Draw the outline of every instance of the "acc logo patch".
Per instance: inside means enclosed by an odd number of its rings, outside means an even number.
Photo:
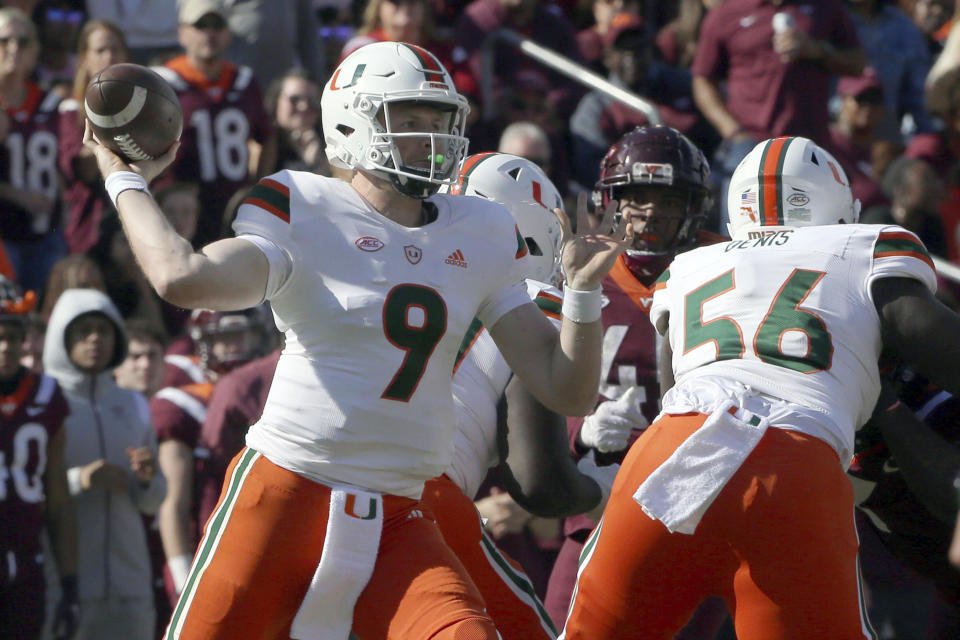
[[[789,205],[796,207],[802,207],[806,205],[810,202],[810,198],[804,193],[800,192],[796,192],[788,196],[786,200]]]
[[[361,250],[367,252],[373,252],[378,251],[385,246],[383,242],[377,238],[372,236],[362,236],[355,241],[355,245]]]

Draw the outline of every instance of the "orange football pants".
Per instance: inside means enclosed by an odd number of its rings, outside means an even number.
[[[221,498],[207,524],[185,586],[164,637],[168,640],[235,640],[246,637],[261,640],[288,640],[292,622],[306,593],[321,556],[328,518],[331,489],[276,465],[254,450],[244,448],[233,460],[227,472]],[[470,640],[494,640],[499,637],[488,614],[484,612],[483,600],[460,563],[446,545],[436,524],[418,501],[385,494],[383,526],[378,556],[371,578],[355,604],[353,631],[361,640],[403,639]]]
[[[860,586],[852,488],[832,448],[816,437],[771,427],[707,510],[693,535],[670,533],[662,523],[647,516],[632,496],[642,482],[708,418],[703,414],[668,415],[655,422],[632,446],[616,479],[602,521],[585,545],[570,611],[561,639],[582,640],[673,638],[703,598],[715,594],[725,597],[740,640],[795,640],[801,638],[859,639],[875,637],[866,619]]]
[[[475,505],[454,482],[445,475],[426,482],[422,501],[434,515],[445,541],[464,565],[483,596],[487,609],[504,640],[553,640],[557,634],[556,629],[520,564],[498,549],[485,531]]]

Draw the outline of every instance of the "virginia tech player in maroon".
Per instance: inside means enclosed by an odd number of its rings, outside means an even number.
[[[0,636],[30,640],[39,639],[43,624],[45,608],[44,554],[41,545],[41,534],[46,527],[55,554],[64,597],[57,607],[57,632],[72,634],[77,618],[75,515],[68,491],[64,458],[65,433],[61,426],[70,409],[57,383],[52,377],[31,373],[19,364],[25,333],[22,317],[33,305],[32,291],[26,298],[20,296],[11,282],[0,275]]]
[[[176,180],[200,183],[201,214],[193,243],[196,248],[220,238],[224,212],[230,199],[238,190],[255,182],[257,176],[250,172],[250,140],[259,144],[260,151],[269,150],[260,154],[261,166],[272,164],[271,153],[272,126],[263,105],[262,94],[250,68],[235,65],[221,57],[230,38],[227,30],[225,44],[219,47],[224,35],[182,24],[181,30],[191,30],[202,33],[189,35],[216,40],[214,62],[206,62],[217,74],[211,78],[198,68],[195,49],[198,45],[192,40],[183,41],[187,53],[154,69],[170,83],[180,99],[184,125],[179,153],[171,169]]]
[[[604,366],[597,407],[591,417],[567,419],[572,454],[577,458],[592,450],[599,466],[621,462],[629,446],[659,412],[660,387],[657,372],[658,336],[648,317],[655,281],[679,252],[720,238],[701,229],[709,206],[709,167],[703,153],[678,131],[666,126],[638,127],[624,135],[608,151],[602,162],[593,198],[598,207],[617,199],[620,215],[629,215],[635,231],[633,247],[621,255],[602,284],[604,300],[601,319],[604,329],[602,362]],[[549,615],[558,625],[565,621],[576,578],[578,561],[583,544],[595,524],[583,515],[564,520],[565,538],[550,577],[545,602]],[[722,622],[726,610],[701,613],[696,624],[714,628]]]
[[[206,448],[198,448],[198,439],[206,416],[208,403],[220,376],[260,354],[266,338],[267,310],[259,307],[233,312],[193,311],[187,323],[187,330],[198,350],[198,362],[203,375],[202,381],[179,386],[162,387],[150,400],[150,414],[159,445],[159,464],[167,480],[167,494],[158,513],[160,534],[167,560],[164,575],[167,593],[172,604],[176,604],[205,522],[199,511],[202,500],[200,479],[208,478]]]
[[[245,445],[245,437],[248,429],[262,414],[281,352],[279,348],[269,354],[241,366],[221,378],[218,382],[209,401],[206,417],[202,426],[196,450],[197,456],[200,460],[195,481],[197,486],[199,522],[205,523],[213,511],[218,501],[229,464]]]

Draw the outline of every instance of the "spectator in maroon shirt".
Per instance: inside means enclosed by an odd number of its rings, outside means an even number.
[[[872,150],[875,142],[878,125],[884,118],[884,88],[872,69],[868,68],[862,76],[844,76],[837,85],[837,94],[842,100],[836,123],[830,129],[830,150],[842,166],[849,180],[853,196],[861,201],[863,212],[871,207],[885,204],[887,200],[882,191],[872,164]]]
[[[727,0],[711,10],[703,21],[693,65],[693,96],[699,108],[724,139],[713,167],[723,183],[719,202],[724,203],[728,177],[757,141],[782,135],[805,136],[823,145],[829,143],[828,104],[832,75],[861,75],[866,57],[859,47],[854,26],[842,3],[822,0]],[[786,14],[786,28],[774,34],[774,14]],[[726,212],[722,206],[720,228],[725,228]],[[726,97],[721,92],[721,84],[726,82]]]
[[[78,37],[77,66],[71,97],[59,105],[59,167],[66,181],[64,194],[68,213],[64,232],[70,253],[85,253],[96,244],[98,237],[98,226],[105,210],[112,215],[114,210],[107,197],[92,152],[82,145],[85,117],[84,94],[91,78],[108,65],[129,61],[129,53],[124,34],[112,23],[101,20],[91,20],[85,24]]]

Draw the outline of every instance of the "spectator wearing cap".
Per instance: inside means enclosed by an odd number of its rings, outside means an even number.
[[[582,30],[577,33],[577,44],[584,63],[592,70],[599,74],[607,74],[603,62],[605,47],[605,37],[614,18],[623,13],[639,15],[641,9],[639,0],[594,0],[590,3],[594,24]]]
[[[222,221],[228,203],[233,194],[273,170],[276,160],[276,146],[272,126],[264,106],[260,87],[250,67],[236,64],[227,58],[226,52],[232,37],[227,20],[231,12],[223,0],[184,0],[179,9],[179,37],[185,53],[154,69],[170,83],[181,102],[184,126],[180,148],[170,171],[174,179],[185,182],[198,182],[200,187],[201,213],[193,243],[197,248],[220,238]]]
[[[576,62],[582,63],[577,45],[574,28],[559,8],[551,3],[534,0],[473,0],[460,15],[454,31],[453,61],[455,65],[466,64],[471,73],[483,82],[481,70],[484,45],[488,36],[499,29],[507,28],[518,32],[523,36]],[[579,86],[562,75],[551,71],[543,72],[541,66],[533,60],[521,55],[510,45],[499,41],[493,47],[493,89],[495,93],[506,87],[518,87],[517,74],[525,69],[534,69],[545,74],[550,88],[546,95],[548,106],[563,123],[568,119],[583,92]],[[483,104],[484,116],[489,121],[498,117],[497,105]]]
[[[876,139],[877,129],[884,116],[884,87],[872,69],[868,68],[862,76],[843,76],[837,84],[837,93],[842,100],[837,119],[830,129],[829,149],[842,166],[849,180],[854,198],[860,199],[864,211],[873,206],[885,204],[887,200],[881,189],[872,164],[872,150]]]
[[[603,37],[603,61],[610,82],[650,101],[656,106],[664,123],[696,138],[709,138],[713,130],[696,113],[690,98],[689,74],[668,67],[659,61],[647,59],[645,53],[647,37],[642,18],[630,13],[621,13],[613,18]],[[596,182],[600,162],[610,145],[628,131],[649,123],[645,114],[611,98],[602,91],[594,90],[582,98],[570,120],[570,132],[575,180],[587,190]]]
[[[694,100],[724,141],[712,166],[723,183],[719,203],[725,203],[729,177],[741,160],[760,140],[783,135],[805,136],[820,144],[829,142],[828,102],[833,75],[860,75],[865,65],[865,56],[860,48],[852,21],[841,4],[830,0],[809,0],[802,3],[791,0],[726,0],[709,11],[703,21],[692,67]],[[728,218],[723,204],[718,227],[724,229]],[[724,82],[726,86],[725,97],[720,89]],[[774,32],[774,22],[779,27],[779,34]]]

